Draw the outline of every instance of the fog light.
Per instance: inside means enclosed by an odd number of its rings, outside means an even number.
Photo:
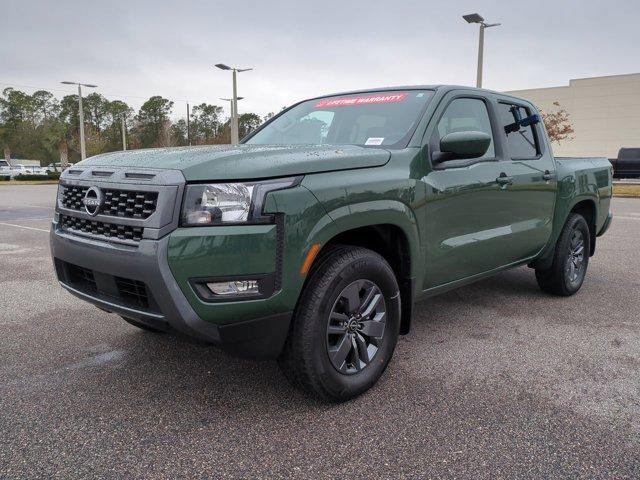
[[[259,294],[259,286],[257,280],[238,280],[234,281],[220,282],[208,283],[206,284],[210,291],[216,295],[248,295]]]

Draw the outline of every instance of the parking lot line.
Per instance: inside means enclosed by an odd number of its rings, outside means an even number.
[[[0,221],[0,225],[8,226],[25,229],[30,230],[40,231],[42,232],[49,233],[49,229],[44,229],[19,225],[1,222]]]

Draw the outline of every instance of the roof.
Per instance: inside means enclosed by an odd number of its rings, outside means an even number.
[[[367,93],[376,92],[396,91],[407,90],[464,90],[477,91],[503,95],[505,93],[492,90],[468,86],[456,85],[434,84],[430,85],[411,85],[395,86],[379,87],[342,92],[327,94],[309,98],[304,101],[336,96],[343,96]]]

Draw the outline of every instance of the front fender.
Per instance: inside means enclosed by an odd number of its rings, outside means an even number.
[[[392,225],[401,229],[406,237],[409,246],[411,262],[410,276],[415,277],[418,273],[416,266],[420,264],[416,260],[421,258],[420,239],[416,218],[412,210],[406,205],[399,201],[387,199],[383,200],[375,200],[345,205],[327,212],[335,224],[335,235],[354,229],[375,225]]]

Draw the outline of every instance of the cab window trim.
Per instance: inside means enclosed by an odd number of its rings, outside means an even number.
[[[454,95],[446,101],[436,119],[433,123],[433,130],[427,142],[424,144],[428,146],[428,161],[432,170],[444,170],[454,168],[464,168],[479,163],[498,162],[502,160],[503,152],[502,145],[495,133],[497,128],[499,128],[499,120],[494,109],[494,104],[486,96],[465,92]],[[461,99],[470,99],[479,100],[483,102],[485,106],[489,120],[494,149],[494,157],[451,160],[435,164],[433,162],[433,154],[437,149],[439,152],[439,142],[440,140],[438,126],[444,115],[451,104],[455,101]],[[441,108],[439,104],[437,108]]]
[[[523,156],[525,157],[512,156],[509,145],[508,136],[504,129],[505,125],[502,125],[501,115],[499,113],[497,117],[500,123],[500,130],[503,135],[506,151],[504,160],[509,161],[539,160],[544,156],[543,143],[539,140],[541,139],[538,127],[543,124],[542,117],[539,123],[531,125],[536,151],[536,155],[532,156]],[[512,106],[516,106],[524,109],[530,116],[533,109],[539,116],[540,114],[536,109],[529,105],[513,100],[500,98],[502,99],[497,99],[498,109],[501,104]]]

